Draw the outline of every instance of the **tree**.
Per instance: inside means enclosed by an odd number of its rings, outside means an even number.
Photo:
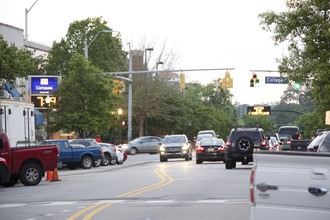
[[[275,123],[273,119],[266,116],[252,116],[244,115],[242,119],[243,119],[244,125],[259,125],[263,130],[268,132],[272,132],[276,131],[276,128]]]
[[[67,64],[67,68],[68,72],[67,76],[63,78],[61,83],[55,91],[56,96],[60,97],[55,107],[56,111],[52,115],[53,119],[54,117],[52,129],[54,132],[62,129],[79,132],[80,137],[83,137],[85,131],[93,132],[97,132],[103,129],[109,129],[111,119],[115,117],[111,112],[115,105],[114,101],[115,97],[112,93],[113,87],[113,80],[110,78],[103,75],[101,70],[91,65],[81,54],[74,54]]]
[[[0,81],[4,80],[6,82],[10,84],[10,86],[15,86],[15,82],[16,78],[27,78],[30,73],[36,70],[32,56],[32,52],[25,50],[20,50],[13,44],[9,46],[7,42],[3,38],[0,34]],[[2,83],[0,83],[0,89],[4,89]]]
[[[288,8],[287,12],[276,13],[272,11],[260,14],[261,24],[267,31],[273,32],[275,44],[281,43],[286,41],[290,42],[288,47],[289,55],[285,56],[280,60],[279,71],[288,75],[289,80],[296,82],[300,82],[310,89],[313,100],[321,109],[325,110],[330,109],[330,78],[330,70],[329,66],[330,54],[330,29],[329,2],[322,0],[287,0],[286,4]]]
[[[60,43],[54,42],[52,48],[49,53],[49,63],[46,68],[48,74],[60,75],[64,76],[68,74],[67,61],[76,53],[84,54],[85,44],[86,40],[89,46],[88,51],[88,59],[91,63],[93,65],[106,72],[123,71],[128,70],[127,54],[122,48],[120,39],[120,35],[113,37],[113,33],[102,33],[103,30],[111,30],[107,25],[107,21],[102,21],[102,17],[97,17],[95,18],[88,18],[84,20],[74,22],[70,24],[66,37],[61,39]]]

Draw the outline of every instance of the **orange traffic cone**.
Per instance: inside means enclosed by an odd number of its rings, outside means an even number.
[[[56,167],[53,172],[53,176],[51,181],[60,181],[58,174],[58,171]]]
[[[52,171],[47,171],[47,174],[46,181],[52,180],[53,176]]]

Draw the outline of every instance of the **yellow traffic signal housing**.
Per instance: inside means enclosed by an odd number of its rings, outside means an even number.
[[[222,87],[223,89],[227,89],[228,88],[227,79],[228,78],[223,78],[222,81]]]
[[[185,89],[185,76],[182,72],[180,75],[180,89]]]
[[[233,88],[233,78],[230,78],[229,76],[228,81],[228,88]]]
[[[254,80],[253,77],[250,81],[250,87],[254,87]]]
[[[124,83],[123,82],[118,80],[115,80],[113,81],[115,85],[113,89],[113,94],[122,94],[122,91]]]

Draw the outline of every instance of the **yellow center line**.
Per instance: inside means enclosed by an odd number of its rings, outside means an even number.
[[[98,206],[102,204],[100,203],[93,205],[82,210],[78,212],[66,220],[73,220],[80,216],[81,215],[89,210]]]
[[[174,164],[169,166],[155,169],[154,171],[158,177],[159,176],[161,179],[161,181],[155,184],[151,185],[132,191],[125,193],[115,197],[116,198],[122,198],[124,197],[129,198],[145,192],[159,188],[167,185],[173,182],[175,180],[165,172],[164,169],[179,165],[185,165],[183,164]],[[109,204],[104,205],[96,209],[83,218],[83,220],[87,220],[91,219],[94,215],[106,208],[112,205],[113,205],[113,203],[109,203]],[[91,206],[78,212],[69,218],[67,219],[69,220],[73,220],[89,210],[98,206],[102,204],[101,203],[97,203],[97,204]],[[165,176],[166,177],[168,178],[166,180]]]

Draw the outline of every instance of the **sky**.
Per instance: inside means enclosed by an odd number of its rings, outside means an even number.
[[[51,46],[54,40],[58,42],[65,36],[71,22],[102,16],[112,30],[120,31],[124,47],[128,41],[132,44],[132,49],[138,49],[139,42],[146,41],[156,44],[152,53],[165,43],[172,48],[178,57],[175,69],[200,69],[231,68],[236,69],[229,72],[234,81],[234,88],[229,89],[234,96],[233,103],[248,104],[253,105],[279,102],[287,85],[265,84],[264,80],[265,76],[279,76],[278,72],[268,72],[267,70],[277,71],[278,64],[275,58],[281,58],[287,51],[284,43],[275,47],[271,32],[263,31],[259,23],[258,14],[271,10],[277,12],[286,11],[284,0],[232,0],[228,1],[220,0],[169,0],[165,1],[155,0],[95,0],[91,1],[85,0],[40,0],[31,8],[36,0],[0,0],[0,22],[23,29],[25,28],[25,9],[31,9],[28,14],[28,40],[37,42]],[[187,81],[198,81],[205,85],[215,79],[224,77],[226,71],[185,72]],[[249,81],[252,76],[252,70],[264,70],[256,73],[260,81],[260,88],[249,88]],[[156,61],[151,59],[149,65]]]

